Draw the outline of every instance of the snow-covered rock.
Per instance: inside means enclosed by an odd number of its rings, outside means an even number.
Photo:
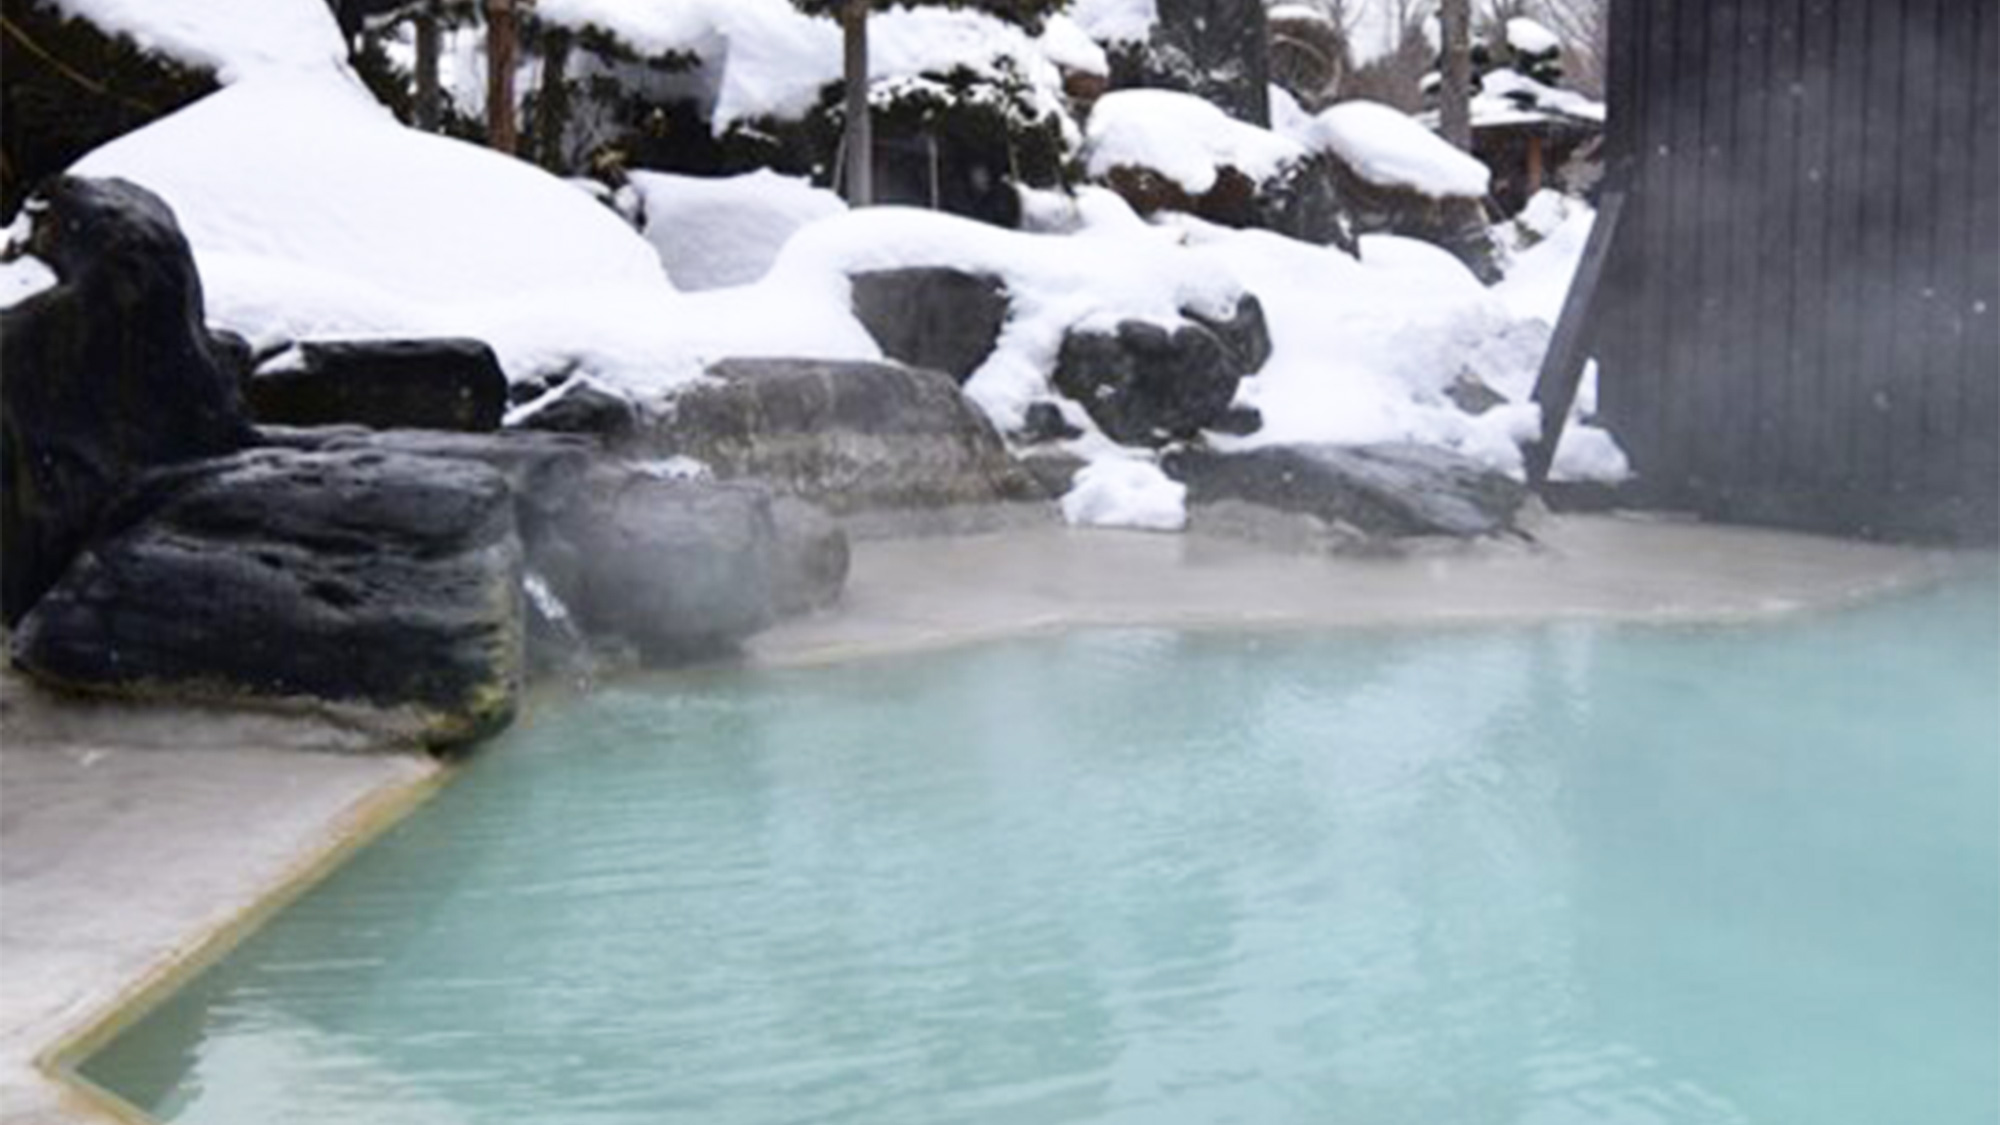
[[[1166,90],[1137,89],[1111,92],[1097,102],[1086,129],[1086,173],[1100,180],[1119,167],[1150,169],[1177,184],[1191,195],[1200,196],[1214,187],[1221,169],[1234,168],[1256,182],[1273,178],[1284,165],[1304,159],[1304,147],[1269,130],[1240,122],[1195,95]]]
[[[1356,99],[1329,107],[1314,118],[1308,134],[1318,146],[1333,153],[1365,180],[1382,187],[1411,189],[1429,197],[1483,197],[1488,189],[1491,174],[1483,163],[1447,142],[1409,116],[1387,105]]]
[[[1507,20],[1504,29],[1507,45],[1516,52],[1529,56],[1538,56],[1560,51],[1561,39],[1539,22],[1527,17],[1515,17]]]

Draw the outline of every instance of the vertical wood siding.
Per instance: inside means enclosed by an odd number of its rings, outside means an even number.
[[[1641,499],[1723,519],[1818,528],[1853,534],[1991,540],[2000,536],[2000,88],[2000,5],[1986,0],[1614,0],[1609,65],[1609,173],[1629,198],[1599,302],[1600,411],[1632,456]]]

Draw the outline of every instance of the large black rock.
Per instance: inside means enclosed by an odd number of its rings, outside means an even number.
[[[843,530],[811,504],[750,484],[668,479],[648,465],[605,455],[588,438],[526,431],[481,435],[418,431],[374,431],[350,428],[266,431],[267,440],[324,452],[377,452],[475,462],[499,473],[510,487],[529,574],[538,585],[527,606],[530,644],[627,644],[646,660],[661,662],[701,656],[729,647],[779,617],[821,607],[837,599],[847,578],[848,544]],[[545,666],[563,663],[537,651],[530,662]]]
[[[53,269],[60,283],[0,313],[0,615],[11,625],[55,582],[93,533],[112,498],[137,475],[157,466],[230,452],[252,440],[234,380],[214,359],[205,327],[202,290],[188,246],[166,204],[146,189],[124,181],[62,178],[48,186],[30,246]]]
[[[856,316],[888,357],[912,366],[945,371],[963,384],[991,354],[1009,313],[1009,300],[1004,284],[997,278],[941,267],[863,272],[852,277],[852,306]]]
[[[1260,305],[1254,297],[1246,297],[1227,320],[1188,314],[1188,322],[1171,330],[1148,322],[1126,321],[1111,332],[1073,331],[1065,337],[1052,381],[1060,392],[1081,404],[1107,435],[1119,443],[1157,446],[1226,424],[1241,379],[1257,370],[1270,355],[1271,343]]]
[[[705,464],[721,479],[755,478],[842,515],[868,511],[926,509],[1044,498],[1041,490],[1009,454],[987,418],[944,373],[897,364],[797,359],[730,359],[708,368],[709,378],[684,389],[643,440],[660,453],[688,456]]]
[[[504,726],[516,704],[522,669],[521,560],[510,487],[502,474],[478,463],[372,450],[315,452],[269,447],[163,469],[142,481],[113,519],[131,515],[133,521],[94,543],[22,621],[13,636],[13,659],[33,675],[60,686],[121,695],[322,706],[398,737],[433,747],[464,742]]]
[[[251,414],[261,423],[294,426],[356,424],[380,429],[411,428],[480,432],[498,429],[506,409],[507,380],[491,348],[480,340],[455,338],[309,341],[297,345],[297,362],[256,373],[246,385]]]
[[[1435,447],[1400,444],[1357,446],[1305,444],[1275,446],[1225,453],[1201,449],[1178,450],[1163,457],[1162,466],[1168,475],[1188,486],[1188,503],[1196,506],[1234,500],[1347,525],[1378,539],[1433,535],[1476,537],[1513,531],[1515,515],[1528,494],[1521,483],[1452,452]]]

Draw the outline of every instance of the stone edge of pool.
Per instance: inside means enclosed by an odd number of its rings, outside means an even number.
[[[451,768],[418,756],[298,752],[366,749],[344,734],[300,718],[149,711],[70,714],[9,675],[0,680],[0,724],[37,708],[28,745],[0,745],[0,965],[9,981],[0,1015],[0,1125],[150,1120],[70,1069],[443,785]],[[1748,622],[1841,605],[1942,579],[1991,554],[1909,548],[1662,520],[1594,516],[1548,518],[1535,527],[1536,543],[1421,550],[1397,559],[1325,557],[1202,537],[1052,528],[858,544],[847,596],[835,610],[782,625],[752,640],[741,663],[751,668],[823,664],[1088,627],[1217,629],[1443,627],[1589,619],[1676,624]],[[132,922],[108,939],[75,937],[114,900]],[[187,881],[135,878],[132,860],[165,855]],[[38,970],[34,987],[23,985],[23,961]],[[240,832],[214,833],[218,815]],[[173,797],[135,803],[134,792]],[[185,746],[189,734],[220,745]]]

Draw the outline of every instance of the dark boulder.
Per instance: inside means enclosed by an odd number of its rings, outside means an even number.
[[[1190,194],[1180,183],[1153,168],[1120,164],[1106,172],[1102,181],[1140,214],[1149,216],[1162,212],[1180,212],[1235,229],[1262,229],[1321,246],[1334,246],[1350,254],[1358,253],[1355,232],[1329,158],[1316,155],[1284,164],[1265,180],[1256,180],[1232,165],[1218,166],[1213,186],[1199,195]]]
[[[435,747],[463,742],[500,728],[514,711],[521,677],[520,551],[507,481],[485,465],[376,451],[313,452],[270,447],[164,469],[143,480],[130,499],[133,521],[94,543],[23,620],[13,636],[13,659],[36,677],[61,686],[118,695],[318,706],[400,738]]]
[[[509,428],[569,434],[591,435],[608,442],[616,442],[632,436],[640,425],[639,409],[629,398],[601,386],[588,378],[578,376],[570,379],[523,406],[523,413],[509,423]]]
[[[1024,413],[1023,422],[1018,436],[1020,440],[1031,443],[1062,441],[1071,440],[1082,436],[1084,431],[1069,421],[1056,402],[1040,401],[1029,404]]]
[[[947,372],[963,384],[993,351],[1009,312],[1008,292],[999,278],[942,267],[863,272],[852,277],[852,311],[888,357],[909,365]]]
[[[296,426],[355,424],[381,429],[410,428],[480,432],[498,429],[507,404],[507,381],[491,348],[477,339],[436,338],[427,339],[324,341],[299,343],[296,357],[256,372],[246,390],[251,411],[260,423]]]
[[[1147,43],[1112,51],[1112,88],[1140,87],[1169,89],[1197,95],[1245,122],[1268,129],[1271,123],[1269,96],[1270,74],[1268,27],[1264,0],[1157,0],[1158,19]]]
[[[86,543],[113,497],[138,475],[157,466],[226,453],[246,445],[252,437],[235,383],[214,357],[205,325],[201,285],[187,244],[166,204],[146,189],[121,180],[62,178],[46,189],[30,248],[50,265],[59,283],[0,313],[0,536],[0,614],[11,625],[50,587]]]
[[[990,422],[946,374],[897,364],[796,359],[730,359],[708,368],[710,378],[684,389],[641,441],[659,454],[688,456],[707,465],[721,479],[753,478],[767,481],[779,491],[811,500],[837,515],[894,509],[922,509],[1042,498],[1039,489],[1007,452]]]
[[[1196,309],[1183,309],[1182,314],[1186,319],[1214,333],[1226,350],[1229,361],[1238,371],[1247,376],[1260,370],[1272,355],[1273,345],[1261,301],[1253,294],[1243,294],[1229,318],[1209,317]]]
[[[806,501],[772,496],[762,486],[668,479],[653,467],[605,455],[588,437],[524,431],[466,434],[425,431],[376,431],[350,428],[266,429],[266,441],[333,454],[371,452],[475,463],[497,472],[508,484],[524,549],[530,665],[544,671],[573,666],[580,647],[611,655],[628,649],[647,662],[677,661],[721,651],[779,617],[825,606],[838,598],[847,577],[848,544],[841,527]]]
[[[1190,316],[1189,322],[1171,330],[1145,321],[1123,321],[1113,332],[1071,331],[1062,343],[1053,380],[1058,391],[1081,404],[1108,436],[1119,443],[1157,446],[1227,424],[1240,380],[1260,367],[1272,349],[1260,305],[1247,297],[1228,320]]]
[[[1377,539],[1435,535],[1466,537],[1493,535],[1514,530],[1514,517],[1527,495],[1523,484],[1450,451],[1419,445],[1334,446],[1313,444],[1275,446],[1225,453],[1199,449],[1174,450],[1161,461],[1168,475],[1188,486],[1188,502],[1195,506],[1227,501],[1239,501],[1352,527]]]

